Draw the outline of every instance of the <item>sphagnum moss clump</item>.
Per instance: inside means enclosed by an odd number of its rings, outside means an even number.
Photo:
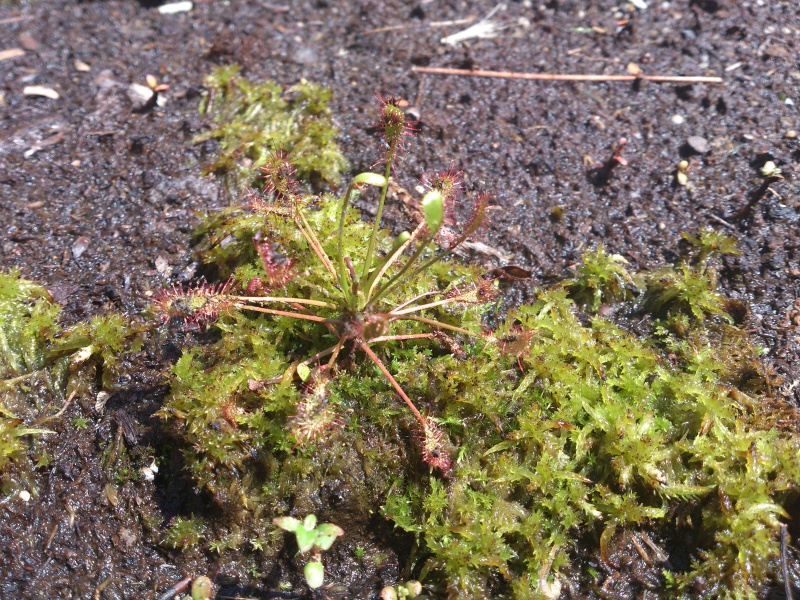
[[[557,598],[571,588],[586,597],[615,598],[614,583],[624,580],[633,594],[648,589],[663,598],[755,598],[779,578],[779,526],[800,491],[800,436],[783,426],[798,419],[790,407],[763,396],[763,388],[737,389],[735,371],[756,360],[757,352],[743,352],[732,358],[714,348],[716,341],[733,335],[708,257],[731,249],[728,243],[707,233],[697,238],[701,257],[642,280],[643,298],[634,309],[656,314],[655,338],[640,340],[599,316],[581,320],[573,295],[590,311],[605,303],[632,302],[633,287],[622,262],[600,250],[587,257],[576,281],[542,291],[537,302],[514,309],[495,332],[483,330],[480,317],[494,294],[492,285],[469,269],[443,259],[475,229],[486,204],[482,196],[462,233],[443,235],[444,212],[454,190],[451,170],[421,198],[419,226],[394,238],[379,227],[392,160],[407,125],[386,122],[386,172],[359,174],[341,197],[301,195],[292,179],[291,156],[276,154],[268,161],[266,193],[249,195],[250,210],[230,209],[206,221],[203,258],[231,279],[226,284],[163,292],[156,305],[164,316],[215,324],[218,341],[186,351],[172,370],[172,392],[162,412],[185,443],[188,466],[198,482],[237,517],[237,525],[208,534],[230,538],[213,545],[219,551],[256,532],[277,541],[269,517],[315,513],[337,523],[335,508],[314,504],[320,490],[338,481],[362,515],[365,529],[377,508],[398,527],[417,536],[423,556],[413,573],[433,597]],[[349,207],[353,196],[378,188],[377,221],[368,225]],[[634,548],[652,579],[627,575],[618,553],[621,546]],[[389,100],[380,118],[404,118]]]
[[[208,170],[229,176],[237,193],[243,186],[259,184],[253,176],[256,169],[268,163],[276,150],[283,149],[292,153],[294,167],[303,179],[317,178],[335,184],[347,164],[335,141],[337,133],[328,104],[332,94],[329,89],[304,81],[287,89],[273,81],[255,83],[242,76],[238,64],[217,68],[205,81],[207,91],[200,106],[201,112],[212,115],[215,123],[210,129],[195,138],[195,143],[213,139],[219,142],[219,154]]]

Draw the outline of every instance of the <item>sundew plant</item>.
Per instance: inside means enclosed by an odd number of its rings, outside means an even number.
[[[201,285],[188,290],[167,290],[157,298],[156,309],[166,318],[178,316],[201,323],[232,312],[258,313],[303,322],[316,328],[314,336],[324,347],[276,375],[258,380],[275,384],[294,374],[310,384],[293,423],[293,432],[298,444],[314,438],[336,422],[335,409],[326,405],[325,386],[335,374],[338,358],[363,353],[380,371],[417,420],[423,460],[432,467],[447,471],[450,466],[448,443],[434,419],[423,415],[373,348],[379,344],[448,337],[453,334],[480,338],[480,331],[451,323],[452,317],[437,319],[428,314],[433,309],[462,311],[493,299],[493,284],[488,280],[468,276],[441,288],[432,276],[437,266],[477,229],[484,215],[489,196],[477,196],[469,222],[458,232],[445,226],[445,220],[460,192],[459,174],[451,170],[429,177],[428,192],[420,199],[420,223],[410,232],[404,232],[392,240],[379,227],[395,155],[412,130],[404,112],[391,97],[382,102],[378,125],[386,144],[384,174],[366,172],[355,176],[340,200],[300,195],[292,164],[282,152],[274,152],[263,167],[265,193],[253,192],[248,196],[251,219],[236,226],[256,229],[249,235],[262,267],[258,272],[238,271],[227,283],[215,286]],[[372,227],[365,227],[350,207],[353,196],[373,186],[379,191],[377,214]],[[246,283],[245,294],[233,293],[237,282]],[[306,260],[296,258],[304,250]],[[447,245],[436,247],[436,239]]]
[[[753,343],[727,319],[725,301],[717,289],[715,260],[735,250],[730,242],[707,232],[688,238],[698,249],[687,261],[646,276],[628,273],[624,260],[600,248],[586,255],[575,279],[540,291],[537,301],[513,309],[491,330],[483,318],[493,307],[498,284],[449,256],[480,226],[490,197],[462,193],[459,173],[451,170],[428,177],[415,226],[395,236],[380,228],[392,167],[410,130],[402,110],[392,98],[382,101],[378,126],[383,138],[383,170],[356,174],[342,194],[307,195],[295,180],[291,154],[272,152],[263,167],[264,190],[246,195],[247,204],[208,217],[201,229],[200,256],[224,283],[166,290],[155,296],[154,308],[165,324],[194,327],[205,342],[185,351],[171,371],[171,393],[160,413],[182,444],[190,474],[236,522],[205,531],[219,552],[257,536],[278,540],[271,517],[325,512],[325,519],[339,524],[335,507],[313,505],[333,479],[341,483],[350,502],[343,539],[370,528],[377,513],[417,540],[405,574],[419,579],[430,598],[519,599],[573,597],[758,598],[782,579],[780,532],[800,499],[800,438],[793,428],[798,412],[779,397]],[[607,303],[651,323],[651,336],[640,340],[597,313]],[[376,218],[369,224],[350,206],[357,195],[376,203]],[[469,207],[469,218],[459,223],[451,214],[458,199]],[[792,552],[783,564],[798,565]]]

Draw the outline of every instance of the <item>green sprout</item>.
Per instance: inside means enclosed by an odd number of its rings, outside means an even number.
[[[315,589],[321,587],[324,581],[324,567],[321,560],[321,552],[329,550],[336,538],[344,534],[344,530],[335,524],[329,523],[318,524],[316,516],[312,514],[305,517],[302,521],[293,517],[287,516],[274,518],[273,523],[281,529],[294,534],[299,548],[298,554],[304,554],[311,551],[311,558],[304,567],[304,574],[306,581],[310,588]]]
[[[380,600],[403,600],[417,598],[422,592],[422,586],[420,582],[413,580],[394,586],[387,586],[382,589],[380,595]]]

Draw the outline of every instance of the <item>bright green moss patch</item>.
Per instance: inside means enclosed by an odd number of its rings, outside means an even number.
[[[274,553],[282,539],[269,520],[276,516],[317,514],[330,521],[347,520],[346,535],[369,531],[378,512],[418,540],[411,572],[434,597],[534,599],[557,597],[568,588],[582,597],[613,597],[615,581],[637,595],[649,590],[669,598],[756,598],[779,578],[779,529],[800,492],[800,436],[793,433],[798,411],[776,399],[757,349],[728,313],[733,305],[717,290],[718,257],[736,252],[732,239],[708,230],[684,237],[692,249],[681,263],[643,274],[629,273],[624,259],[601,248],[586,253],[574,279],[541,291],[537,302],[514,309],[493,332],[482,326],[484,314],[493,311],[494,283],[444,257],[475,230],[486,205],[486,197],[468,199],[478,208],[460,232],[442,226],[449,196],[459,187],[454,171],[440,174],[420,202],[419,228],[396,237],[364,221],[349,207],[354,194],[375,191],[379,224],[394,152],[408,131],[403,111],[387,98],[379,115],[387,149],[385,174],[357,174],[343,196],[303,196],[290,178],[295,168],[308,177],[291,154],[269,153],[277,144],[239,146],[243,122],[264,110],[234,107],[216,131],[227,161],[247,157],[268,174],[264,193],[248,194],[247,204],[210,216],[199,229],[198,257],[228,282],[161,294],[155,308],[168,320],[212,327],[206,342],[186,350],[171,371],[171,392],[159,414],[182,445],[186,464],[196,483],[222,511],[222,518],[175,522],[167,539],[175,546],[203,545],[218,554],[258,539],[256,551]],[[282,103],[277,86],[255,89],[229,71],[217,71],[217,89],[270,106]],[[604,317],[585,315],[616,303],[616,313],[635,316],[647,334],[638,338]],[[322,500],[332,487],[346,502],[346,511]]]
[[[489,303],[432,307],[426,317],[475,333],[383,342],[375,348],[388,370],[441,429],[454,465],[448,472],[432,472],[425,463],[418,425],[377,368],[357,347],[345,345],[333,371],[324,375],[325,351],[338,337],[322,323],[274,314],[253,314],[234,305],[235,291],[273,280],[269,295],[331,301],[340,291],[295,222],[279,210],[253,211],[232,208],[205,221],[201,258],[232,278],[215,322],[218,341],[187,351],[172,370],[172,391],[161,413],[184,443],[187,463],[199,486],[211,494],[229,515],[253,514],[245,525],[217,527],[213,549],[219,551],[272,529],[267,518],[293,510],[300,515],[320,512],[311,499],[338,481],[365,527],[377,509],[402,529],[417,536],[423,556],[418,574],[428,589],[463,598],[554,598],[569,584],[587,594],[601,587],[609,571],[597,571],[598,560],[620,570],[616,555],[636,543],[649,562],[649,578],[664,597],[746,598],[758,596],[778,577],[779,525],[800,490],[800,437],[782,424],[797,421],[796,411],[769,396],[769,375],[747,335],[730,323],[713,264],[714,255],[732,250],[727,242],[704,231],[686,262],[641,276],[628,274],[623,261],[601,249],[587,253],[574,281],[542,291],[536,303],[516,308],[496,331],[477,333]],[[341,199],[328,196],[303,201],[308,221],[329,257],[346,256],[359,265],[372,227],[347,210],[341,247],[336,244]],[[386,308],[436,300],[481,279],[456,263],[441,262],[384,298]],[[581,307],[592,310],[614,302],[653,319],[652,336],[640,340],[602,317],[580,320]],[[398,245],[387,232],[379,231],[376,256],[389,256]],[[413,336],[430,330],[413,321],[397,332]],[[221,293],[197,305],[206,312],[223,301]],[[338,318],[336,309],[293,309]],[[335,508],[324,517],[335,522]]]
[[[331,95],[330,90],[304,80],[288,89],[273,81],[255,83],[241,76],[237,65],[216,68],[206,80],[208,94],[201,104],[200,110],[213,116],[215,123],[209,131],[198,136],[196,142],[215,138],[219,143],[219,155],[209,170],[231,177],[237,189],[257,184],[256,169],[266,164],[272,151],[282,150],[290,154],[292,163],[304,180],[317,178],[333,184],[338,183],[340,173],[347,168],[347,164],[336,143],[337,129],[333,123],[328,105]]]
[[[684,524],[697,537],[689,570],[670,574],[665,583],[676,596],[703,587],[703,597],[750,597],[770,583],[778,553],[778,522],[788,517],[782,506],[796,497],[800,480],[800,437],[774,427],[789,411],[787,406],[766,417],[758,407],[760,401],[720,383],[729,368],[707,348],[697,347],[680,367],[602,318],[596,318],[586,327],[577,320],[572,302],[559,289],[545,292],[537,303],[515,310],[499,337],[509,339],[522,367],[509,374],[507,361],[488,352],[471,360],[471,370],[482,374],[466,378],[455,361],[441,360],[435,389],[449,397],[450,422],[463,421],[462,458],[446,486],[436,480],[388,500],[384,512],[404,528],[421,534],[433,555],[428,568],[438,572],[459,597],[481,598],[490,592],[494,572],[510,585],[509,597],[531,599],[558,580],[557,572],[617,529],[648,533],[664,540],[679,515],[693,515],[694,522]]]
[[[0,274],[0,389],[2,396],[0,403],[0,474],[3,493],[7,494],[23,485],[26,478],[25,472],[32,467],[26,456],[28,436],[49,433],[45,428],[35,426],[34,419],[38,406],[47,397],[48,386],[52,381],[45,372],[40,372],[46,364],[45,352],[47,340],[58,330],[60,307],[54,303],[46,289],[22,278],[17,270]],[[6,474],[16,462],[16,475],[13,482]]]
[[[588,310],[595,312],[604,304],[615,304],[632,298],[636,287],[632,278],[625,266],[627,262],[624,258],[618,255],[609,255],[603,246],[598,246],[596,250],[584,252],[581,265],[578,267],[576,277],[569,285],[571,296],[577,303],[585,306]]]
[[[59,321],[61,309],[44,287],[21,278],[18,271],[0,274],[0,392],[0,471],[3,494],[33,486],[30,475],[33,464],[28,458],[29,441],[44,433],[54,433],[47,429],[76,396],[95,392],[94,381],[98,373],[107,390],[120,389],[128,383],[123,363],[130,352],[141,349],[140,330],[119,314],[110,313],[62,331]],[[46,466],[47,457],[38,451],[37,466]],[[78,424],[86,420],[82,417],[76,417]]]
[[[0,378],[7,378],[21,375],[35,371],[43,366],[45,341],[58,329],[58,320],[60,316],[60,307],[54,303],[46,289],[32,282],[20,278],[19,273],[13,271],[9,273],[0,273]]]

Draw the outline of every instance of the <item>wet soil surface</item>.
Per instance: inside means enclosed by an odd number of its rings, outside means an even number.
[[[369,169],[376,157],[372,118],[375,93],[389,92],[406,99],[420,118],[419,137],[411,144],[396,179],[411,190],[426,171],[454,166],[465,171],[468,192],[487,191],[495,195],[491,223],[471,259],[490,267],[513,265],[532,271],[534,277],[507,290],[513,302],[529,298],[538,284],[568,277],[583,251],[601,243],[640,270],[678,259],[680,233],[708,225],[736,237],[744,254],[726,260],[720,283],[728,295],[747,303],[746,325],[766,346],[765,360],[789,383],[799,376],[800,306],[800,143],[792,131],[800,129],[800,8],[795,1],[651,0],[643,11],[628,3],[559,0],[509,3],[494,16],[505,28],[494,38],[444,45],[439,40],[467,26],[451,22],[485,15],[495,3],[429,0],[399,1],[195,2],[192,12],[166,15],[146,1],[87,2],[46,0],[0,7],[0,52],[20,47],[25,54],[0,59],[0,268],[19,267],[25,276],[48,285],[70,323],[110,309],[139,310],[143,291],[191,279],[196,271],[189,240],[198,214],[233,202],[219,182],[200,173],[214,155],[215,144],[190,142],[206,125],[196,110],[205,77],[218,64],[239,63],[248,78],[292,84],[303,78],[331,87],[343,148],[355,171]],[[185,575],[215,575],[230,596],[274,597],[280,580],[299,581],[288,558],[266,560],[247,571],[233,558],[170,551],[154,541],[169,520],[203,503],[186,483],[124,481],[110,498],[103,461],[126,426],[134,435],[134,464],[144,464],[161,431],[152,416],[164,393],[156,387],[116,395],[99,416],[88,399],[70,406],[65,418],[89,417],[88,429],[73,428],[67,420],[47,448],[53,463],[37,472],[39,497],[26,504],[17,499],[0,505],[0,598],[154,598]],[[546,82],[423,75],[412,71],[413,65],[575,74],[625,74],[629,62],[651,75],[722,75],[722,85],[689,84]],[[352,550],[342,543],[337,577],[349,587],[343,597],[366,597],[398,576],[405,540],[390,538],[383,526],[359,541],[369,551],[387,556],[382,570],[347,563]],[[144,105],[128,88],[133,82],[144,86],[147,73],[168,85],[165,106]],[[622,137],[627,165],[614,168],[606,182],[595,176]],[[675,168],[683,158],[690,162],[687,187],[675,183]],[[759,169],[772,160],[784,177],[766,183]],[[58,92],[58,98],[24,94],[25,86],[44,86]],[[389,211],[395,226],[403,226],[402,211]]]

